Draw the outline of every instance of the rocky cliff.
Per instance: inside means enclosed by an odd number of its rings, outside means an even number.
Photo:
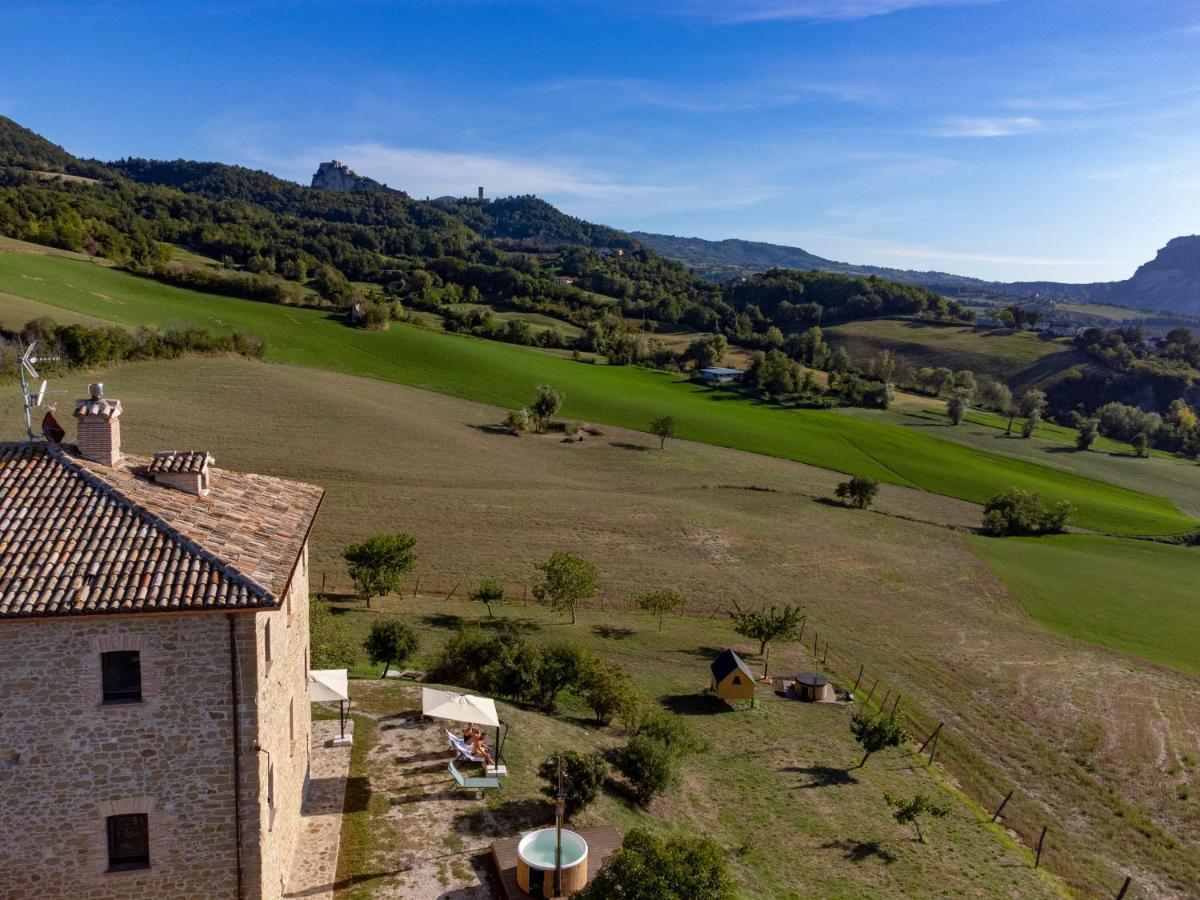
[[[320,163],[311,183],[311,187],[319,189],[340,192],[356,192],[361,193],[388,192],[407,196],[401,191],[392,188],[371,178],[359,175],[342,161],[334,160]]]

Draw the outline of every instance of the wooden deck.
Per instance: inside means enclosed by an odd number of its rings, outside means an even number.
[[[524,900],[529,896],[517,885],[517,847],[520,837],[496,841],[492,845],[492,856],[504,895],[509,900]],[[588,882],[592,880],[605,859],[622,844],[622,836],[611,824],[595,827],[576,830],[588,844]]]

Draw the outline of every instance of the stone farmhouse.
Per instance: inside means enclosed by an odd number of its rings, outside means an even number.
[[[166,452],[143,459],[121,453],[122,405],[93,384],[90,398],[76,402],[77,446],[46,441],[0,443],[0,830],[0,898],[280,898],[301,831],[301,804],[309,773],[310,735],[307,541],[324,493],[314,486],[218,469],[206,451]]]

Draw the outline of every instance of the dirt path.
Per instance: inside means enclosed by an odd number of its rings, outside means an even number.
[[[389,805],[379,817],[373,817],[372,824],[396,839],[385,842],[384,858],[372,859],[375,868],[398,873],[393,877],[377,882],[372,893],[375,898],[402,898],[406,900],[486,900],[493,897],[484,854],[490,844],[489,829],[477,827],[491,819],[483,800],[477,799],[476,792],[457,789],[446,768],[450,757],[442,724],[438,722],[422,723],[415,710],[375,717],[379,724],[376,741],[367,754],[371,794],[386,797]]]

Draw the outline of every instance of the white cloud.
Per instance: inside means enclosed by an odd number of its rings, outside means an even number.
[[[701,0],[688,0],[680,8],[681,12],[705,17],[717,22],[730,24],[790,20],[822,20],[831,21],[869,18],[917,8],[980,5],[994,2],[998,0],[748,0],[740,3],[736,2]]]
[[[797,81],[772,77],[753,83],[675,85],[634,78],[577,78],[561,79],[541,85],[537,90],[543,93],[566,93],[585,98],[590,109],[599,104],[655,107],[693,113],[721,113],[786,107],[827,100],[848,103],[880,102],[886,93],[872,83],[849,81]]]
[[[972,138],[999,137],[1032,133],[1043,130],[1045,126],[1041,120],[1028,116],[1014,117],[955,117],[944,120],[935,134],[942,137],[965,137]]]

